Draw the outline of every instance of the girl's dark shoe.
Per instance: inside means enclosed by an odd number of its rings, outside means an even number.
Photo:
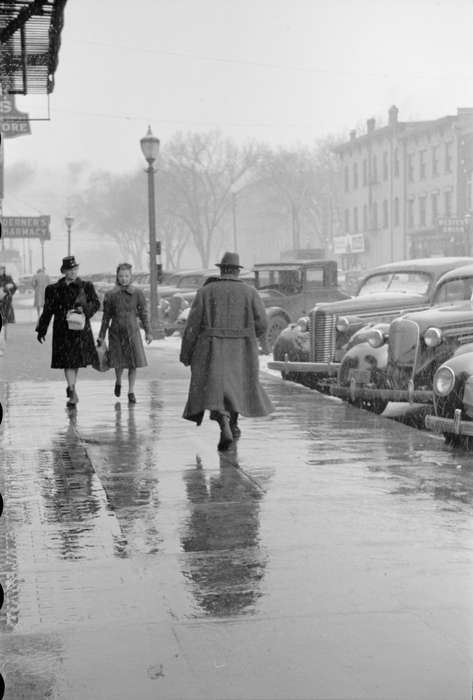
[[[128,402],[134,404],[136,403],[136,398],[134,393],[128,393]]]
[[[75,407],[79,400],[78,396],[75,390],[75,387],[68,387],[68,395],[69,399],[67,403],[68,408],[69,407]]]
[[[68,385],[66,388],[66,396],[69,398],[71,395],[71,389]]]
[[[117,397],[120,397],[121,393],[121,386],[119,383],[115,383],[114,391],[114,395]]]

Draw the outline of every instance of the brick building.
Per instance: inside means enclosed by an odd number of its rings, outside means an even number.
[[[472,211],[473,135],[473,108],[458,109],[456,116],[445,116],[435,120],[402,122],[398,118],[398,109],[393,105],[389,110],[387,125],[376,129],[375,119],[367,119],[367,133],[357,136],[355,131],[350,132],[350,140],[336,148],[341,164],[342,235],[333,239],[334,251],[343,269],[367,268],[384,262],[411,257],[473,253],[471,217]]]

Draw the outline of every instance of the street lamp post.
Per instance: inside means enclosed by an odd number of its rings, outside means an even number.
[[[159,315],[159,302],[157,268],[158,262],[157,258],[161,253],[161,248],[160,243],[156,239],[156,209],[154,176],[156,171],[154,164],[158,156],[160,143],[159,139],[153,135],[149,125],[147,134],[140,141],[141,148],[148,165],[146,172],[148,176],[148,203],[149,225],[149,254],[150,276],[150,318],[151,334],[154,339],[164,338],[164,332]]]
[[[74,221],[74,218],[70,215],[69,215],[65,217],[65,221],[67,228],[68,237],[67,250],[67,255],[70,256],[71,254],[71,228]]]

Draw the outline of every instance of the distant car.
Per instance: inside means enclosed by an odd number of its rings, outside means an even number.
[[[17,288],[18,288],[18,292],[22,294],[27,293],[33,293],[33,289],[32,282],[34,275],[32,274],[24,274],[19,276]]]
[[[392,262],[374,268],[365,274],[354,297],[341,301],[317,305],[308,316],[301,319],[281,333],[274,347],[273,353],[274,361],[267,364],[270,368],[280,370],[283,377],[294,380],[330,394],[330,383],[336,384],[342,360],[350,346],[351,340],[355,333],[370,328],[376,323],[389,323],[408,310],[421,310],[431,306],[440,277],[446,272],[473,262],[473,258],[458,257],[454,258],[431,258]]]

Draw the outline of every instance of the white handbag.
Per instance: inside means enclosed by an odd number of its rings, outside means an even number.
[[[69,330],[73,330],[80,331],[85,328],[85,314],[81,313],[74,310],[69,310],[66,315],[66,319],[68,326]]]

